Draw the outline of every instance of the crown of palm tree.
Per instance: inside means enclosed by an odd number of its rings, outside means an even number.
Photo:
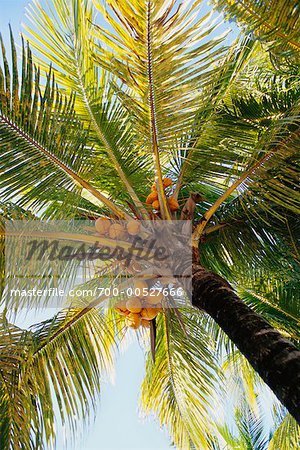
[[[183,206],[191,192],[200,192],[205,199],[197,206],[194,217],[193,246],[200,250],[200,265],[226,278],[246,303],[297,344],[299,340],[300,230],[297,216],[300,204],[299,177],[299,94],[299,7],[281,0],[255,1],[215,1],[216,5],[242,24],[242,32],[229,46],[221,17],[205,8],[202,1],[156,0],[52,0],[48,3],[35,1],[27,7],[26,44],[22,41],[22,62],[18,64],[14,40],[11,32],[11,63],[1,38],[3,64],[0,70],[0,112],[1,268],[1,287],[5,309],[1,324],[0,434],[5,448],[40,448],[53,441],[55,434],[55,410],[60,412],[61,420],[74,430],[78,419],[86,416],[95,403],[102,376],[110,371],[116,349],[124,333],[124,320],[113,308],[101,309],[101,300],[83,308],[64,309],[51,319],[24,331],[7,322],[7,309],[18,311],[25,303],[18,304],[5,292],[4,220],[79,219],[106,216],[127,220],[134,218],[152,220],[155,212],[145,202],[154,182],[161,212],[156,219],[175,220],[181,216],[171,211],[163,180],[166,176],[173,181],[171,196]],[[176,312],[170,308],[158,317],[155,363],[149,351],[140,401],[146,412],[154,412],[168,429],[175,446],[182,449],[247,448],[289,448],[290,442],[299,440],[299,429],[294,420],[277,405],[274,422],[278,427],[271,438],[264,435],[255,400],[259,382],[258,377],[244,359],[223,332],[206,314],[192,308]],[[234,385],[245,384],[247,403],[236,409],[239,436],[233,434],[224,423],[216,425],[212,412],[217,390],[220,397],[227,382],[224,373],[231,360],[241,375]],[[36,304],[26,298],[26,307],[35,308]]]

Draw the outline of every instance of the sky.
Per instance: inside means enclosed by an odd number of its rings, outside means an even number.
[[[78,441],[76,449],[72,446],[72,450],[132,450],[136,449],[143,450],[166,450],[171,448],[170,441],[166,432],[161,430],[158,422],[153,418],[145,420],[140,418],[138,407],[139,390],[144,372],[144,357],[143,352],[134,336],[133,342],[125,353],[119,357],[117,362],[114,385],[104,384],[95,420],[86,428],[82,437]],[[24,19],[24,8],[28,2],[23,0],[0,0],[0,30],[7,45],[8,41],[8,26],[10,22],[15,36],[22,30],[21,23]],[[62,434],[58,437],[57,450],[65,450]],[[27,320],[36,323],[36,319],[28,317]]]

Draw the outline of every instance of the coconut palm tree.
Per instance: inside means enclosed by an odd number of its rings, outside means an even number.
[[[11,65],[2,41],[2,67],[0,74],[1,209],[3,218],[22,220],[76,219],[106,217],[130,221],[134,219],[174,221],[192,219],[193,275],[192,308],[166,308],[151,323],[152,348],[155,352],[155,362],[149,353],[141,397],[144,410],[156,412],[162,424],[167,425],[177,448],[221,448],[216,436],[210,404],[221,386],[220,361],[223,352],[242,353],[295,419],[299,422],[300,387],[299,316],[299,203],[299,45],[299,10],[280,1],[254,2],[215,2],[244,25],[234,41],[224,32],[222,20],[198,1],[52,0],[48,3],[36,2],[28,7],[26,33],[30,46],[22,41],[22,62],[19,70],[15,45],[11,35]],[[16,311],[25,304],[10,298],[5,287],[4,230],[2,226],[2,283],[4,311],[1,323],[1,405],[0,420],[2,448],[40,448],[54,439],[55,412],[60,411],[61,421],[75,429],[78,417],[86,417],[100,389],[100,380],[110,369],[120,337],[130,323],[113,308],[102,308],[102,299],[95,299],[85,306],[62,310],[52,318],[24,331],[8,322],[8,311],[11,307]],[[284,419],[295,435],[299,432],[292,416]],[[157,205],[145,202],[153,184]],[[272,448],[276,448],[276,438],[283,440],[282,426],[274,434]],[[30,299],[26,299],[26,307],[36,307]],[[172,180],[172,186],[166,189],[165,179]],[[107,270],[112,277],[113,260]],[[271,7],[276,11],[269,22]]]

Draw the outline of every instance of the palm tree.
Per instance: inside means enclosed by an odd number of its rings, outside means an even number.
[[[233,353],[240,351],[299,423],[300,396],[299,307],[299,223],[296,219],[300,204],[298,147],[299,143],[299,14],[294,6],[284,8],[284,1],[244,2],[219,1],[218,5],[243,23],[244,29],[230,46],[226,34],[216,35],[220,20],[201,10],[202,2],[117,0],[52,0],[49,5],[36,2],[28,7],[27,37],[34,52],[23,41],[21,70],[19,74],[15,44],[11,36],[11,65],[1,40],[3,67],[0,71],[1,195],[2,218],[40,220],[109,217],[122,219],[175,220],[180,218],[180,211],[188,209],[181,217],[193,219],[193,308],[166,308],[151,324],[152,343],[156,328],[155,363],[149,354],[141,399],[145,411],[154,411],[168,428],[177,448],[219,448],[209,406],[221,378],[219,355],[234,344]],[[111,308],[101,308],[101,298],[86,306],[63,310],[51,319],[23,331],[7,321],[7,309],[17,310],[25,305],[14,302],[4,289],[1,356],[0,423],[2,448],[39,448],[54,439],[55,411],[59,410],[62,422],[74,428],[78,417],[85,417],[99,390],[101,375],[109,371],[126,319]],[[159,215],[145,202],[154,181],[157,194]],[[2,227],[2,290],[4,287],[4,231]],[[181,206],[177,213],[170,210],[170,197]],[[166,191],[163,180],[167,177],[173,181],[173,189]],[[285,417],[295,433],[299,432],[290,415]],[[279,427],[273,438],[284,439]],[[271,6],[277,11],[269,22]],[[202,201],[196,207],[193,197]]]

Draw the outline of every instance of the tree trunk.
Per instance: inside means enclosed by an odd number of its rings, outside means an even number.
[[[234,292],[228,283],[217,275],[210,272],[198,265],[193,266],[193,290],[192,301],[194,306],[206,312],[213,318],[246,358],[296,420],[300,424],[300,352],[290,341],[286,339],[264,319],[248,307]]]

